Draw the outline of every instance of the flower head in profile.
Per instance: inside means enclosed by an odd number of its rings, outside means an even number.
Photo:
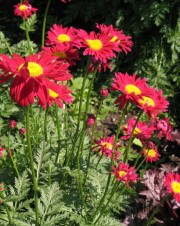
[[[34,12],[35,14],[38,9],[33,7],[30,5],[28,0],[25,0],[24,3],[19,3],[13,7],[16,9],[14,9],[14,13],[16,16],[20,16],[25,19],[28,17],[31,17]]]
[[[137,98],[137,104],[139,108],[143,109],[145,113],[147,113],[150,118],[153,116],[156,117],[159,113],[164,112],[166,112],[168,107],[169,103],[165,98],[163,95],[162,90],[159,90],[159,91],[153,88],[149,89],[152,90],[152,93],[143,94],[138,100]]]
[[[114,174],[117,180],[120,181],[124,181],[127,187],[129,187],[129,183],[132,182],[132,183],[136,183],[137,179],[139,179],[137,173],[136,175],[135,170],[133,166],[131,167],[127,164],[126,164],[123,162],[122,162],[116,167],[112,167],[113,171],[112,174]]]
[[[105,24],[97,24],[96,26],[101,32],[102,33],[110,37],[111,38],[110,41],[113,42],[117,43],[120,49],[124,51],[127,54],[130,50],[131,52],[131,48],[133,44],[133,42],[131,40],[131,36],[126,36],[123,32],[122,30],[118,30],[118,29],[113,27],[113,25],[106,26]]]
[[[158,150],[157,148],[153,142],[149,142],[147,146],[146,144],[146,147],[143,148],[142,153],[146,160],[146,162],[154,162],[158,160],[159,160],[160,154],[159,155]]]
[[[97,144],[93,149],[94,150],[102,154],[103,155],[108,156],[106,157],[111,158],[113,150],[114,141],[115,137],[114,135],[111,136],[103,138],[98,139],[100,140],[95,140],[96,145]],[[118,160],[119,159],[121,155],[119,151],[115,150],[114,153],[114,160]],[[118,142],[115,147],[117,149],[119,146]]]
[[[53,56],[57,56],[59,58],[57,59],[61,61],[65,61],[67,62],[72,66],[76,65],[76,61],[79,60],[80,60],[79,57],[78,50],[74,48],[70,45],[60,44],[58,44],[52,47],[43,47],[43,50],[46,52],[51,52]]]
[[[148,93],[149,91],[149,89],[145,79],[138,78],[137,79],[135,73],[134,75],[130,75],[127,73],[124,74],[120,72],[116,73],[115,74],[115,78],[113,78],[113,82],[111,86],[112,86],[112,90],[116,90],[121,92],[122,94],[121,96],[116,99],[115,104],[120,104],[120,109],[123,109],[124,105],[128,102],[126,101],[129,100],[133,101],[143,94],[144,93]]]
[[[155,128],[153,125],[149,125],[145,122],[138,121],[138,122],[135,128],[133,135],[134,137],[140,139],[142,142],[151,137],[152,133],[154,132]],[[125,133],[125,135],[121,138],[125,140],[130,138],[132,131],[136,122],[137,121],[133,118],[130,118],[127,123],[127,126],[124,126],[122,127]]]
[[[158,136],[157,134],[158,138],[160,138],[164,137],[168,140],[171,140],[171,137],[172,127],[170,123],[170,119],[168,118],[164,118],[162,119],[156,118],[154,123],[156,128],[158,132]]]
[[[119,52],[120,50],[117,44],[110,42],[110,37],[107,36],[107,35],[99,33],[97,35],[95,32],[91,31],[89,34],[85,31],[81,29],[80,29],[78,33],[78,36],[80,40],[81,44],[82,47],[85,48],[83,55],[87,55],[94,56],[95,60],[98,61],[106,63],[106,62],[116,56],[115,52]]]
[[[64,27],[61,25],[54,24],[50,29],[50,31],[48,31],[47,39],[46,44],[48,45],[52,45],[61,44],[70,45],[78,47],[80,46],[79,42],[77,38],[77,30],[75,28],[71,27]]]
[[[0,64],[0,68],[2,68],[5,73],[0,74],[0,83],[5,82],[11,78],[13,78],[10,88],[10,94],[11,98],[21,106],[27,106],[34,103],[36,97],[43,106],[47,103],[49,96],[49,87],[53,85],[55,81],[66,81],[71,79],[72,75],[70,74],[68,69],[69,65],[68,63],[62,62],[57,61],[57,57],[54,56],[50,53],[43,53],[41,52],[34,55],[30,55],[25,58],[15,54],[12,59],[3,54],[1,55]]]
[[[164,185],[166,186],[168,193],[172,194],[174,198],[177,202],[180,202],[180,175],[179,173],[169,172],[171,173],[167,173],[165,177],[165,180]]]

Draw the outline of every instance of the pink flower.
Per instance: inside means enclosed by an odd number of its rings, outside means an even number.
[[[10,120],[10,123],[9,124],[11,129],[15,128],[17,124],[18,123],[14,120]]]
[[[142,142],[146,140],[151,137],[152,133],[154,132],[155,128],[153,125],[148,125],[148,124],[144,122],[138,121],[137,125],[136,126],[134,131],[133,136],[141,140]],[[126,128],[125,126],[122,127],[125,133],[125,135],[121,138],[125,140],[126,140],[130,138],[132,131],[136,121],[134,118],[130,118],[128,121]]]
[[[102,97],[106,97],[110,94],[109,93],[108,89],[103,89],[99,91],[101,92],[100,93]]]
[[[159,160],[160,154],[159,155],[158,150],[157,148],[153,142],[149,142],[147,146],[143,148],[143,149],[142,153],[146,160],[146,162],[151,162],[151,163],[156,161]]]
[[[89,114],[88,117],[87,121],[87,125],[91,127],[92,126],[94,125],[96,118],[94,114]]]
[[[178,173],[170,172],[172,173],[167,173],[165,177],[165,180],[164,185],[166,186],[168,193],[171,193],[176,201],[179,202],[180,202],[180,174]]]
[[[29,16],[31,17],[33,13],[34,13],[39,9],[35,8],[34,8],[30,5],[28,0],[25,0],[24,3],[20,3],[14,6],[15,7],[14,12],[14,13],[16,16],[20,16],[25,19]]]
[[[139,180],[137,173],[136,175],[134,167],[129,167],[129,165],[124,163],[125,162],[121,162],[117,167],[112,167],[114,171],[111,173],[115,175],[117,180],[120,181],[124,181],[127,187],[129,187],[129,182],[137,183],[136,182],[138,178]]]
[[[104,155],[108,157],[109,158],[111,158],[112,157],[114,141],[115,137],[114,135],[112,136],[107,137],[103,138],[98,139],[100,140],[95,140],[96,145],[97,144],[94,148],[93,146],[93,150],[98,151],[96,152],[101,152],[103,156]],[[114,160],[119,160],[119,159],[121,155],[119,151],[118,150],[114,150]],[[117,149],[120,145],[117,143],[115,147]]]
[[[169,118],[165,118],[163,119],[157,119],[155,125],[159,133],[158,134],[158,138],[160,138],[164,136],[165,136],[167,140],[171,140],[171,135],[172,127],[169,121]]]

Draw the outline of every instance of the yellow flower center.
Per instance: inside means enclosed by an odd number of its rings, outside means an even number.
[[[49,90],[49,95],[54,98],[56,98],[60,95],[59,94],[50,89]]]
[[[134,93],[136,95],[140,95],[141,94],[141,90],[136,86],[132,84],[129,84],[125,86],[125,89],[128,94]]]
[[[106,142],[102,142],[102,144],[101,145],[106,148],[108,149],[112,149],[113,145],[110,143]]]
[[[62,52],[54,52],[53,54],[54,56],[58,56],[60,59],[64,59],[68,57],[67,56],[66,53]]]
[[[113,36],[113,38],[109,41],[111,42],[115,42],[119,39],[118,38],[117,36]]]
[[[62,43],[67,42],[69,42],[71,40],[69,36],[65,34],[61,34],[59,35],[58,36],[58,41]]]
[[[140,98],[138,102],[143,105],[147,105],[153,107],[155,106],[155,103],[152,98],[146,96],[142,96],[141,100]]]
[[[40,64],[33,62],[28,62],[28,67],[27,67],[29,71],[30,77],[37,77],[41,75],[42,73],[43,75],[43,68]],[[20,71],[20,70],[23,66],[25,64],[21,64],[18,68],[18,71]]]
[[[136,127],[134,131],[134,133],[135,135],[141,133],[141,130]]]
[[[145,150],[146,155],[149,157],[155,157],[156,155],[156,151],[153,149],[149,149]]]
[[[180,182],[175,181],[174,180],[171,184],[172,189],[174,193],[180,193]]]
[[[93,40],[88,39],[90,40],[87,40],[87,43],[90,48],[94,50],[100,50],[101,49],[103,45],[101,41],[102,40],[97,39]]]
[[[23,11],[27,10],[27,6],[23,4],[19,6],[19,10],[22,11]]]
[[[119,171],[118,173],[120,178],[121,177],[122,177],[127,174],[125,171]]]

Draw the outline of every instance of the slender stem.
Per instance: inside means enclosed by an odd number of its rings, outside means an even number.
[[[60,134],[61,136],[60,131],[60,125],[58,111],[58,107],[55,103],[55,107],[56,119],[56,124],[58,135],[58,151],[56,157],[55,164],[57,164],[59,158],[60,150]]]
[[[11,55],[12,55],[12,51],[10,47],[8,42],[7,41],[5,37],[4,38],[5,44],[10,54]]]
[[[13,225],[13,223],[10,212],[7,205],[6,204],[5,202],[4,205],[8,216],[9,224],[9,225]]]
[[[149,226],[151,222],[152,219],[157,212],[161,205],[168,199],[169,199],[170,195],[168,195],[164,197],[154,209],[152,213],[149,218],[145,224],[145,226]]]
[[[47,119],[49,107],[48,104],[45,112],[44,125],[44,134],[45,140],[46,142],[48,138],[47,137]]]
[[[53,0],[48,0],[48,3],[47,3],[44,15],[43,23],[42,30],[42,46],[44,46],[45,40],[45,30],[46,26],[47,16],[51,2]]]
[[[97,223],[103,215],[109,204],[114,196],[115,193],[116,195],[116,192],[120,184],[119,185],[119,181],[117,181],[115,182],[113,187],[109,198],[107,202],[103,207],[100,213],[100,214],[94,223],[94,224],[98,224]],[[117,195],[122,195],[126,187],[126,186],[125,184],[123,188],[119,194]]]
[[[129,101],[128,101],[125,106],[123,110],[121,118],[118,124],[118,128],[116,134],[113,146],[113,147],[112,151],[113,150],[111,159],[111,163],[109,168],[109,172],[111,170],[114,163],[114,152],[116,144],[120,131],[122,122],[125,116],[129,103]],[[105,199],[108,192],[109,187],[111,179],[111,175],[112,175],[110,172],[109,174],[105,190],[103,196],[100,201],[99,205],[98,205],[92,218],[93,218],[93,222],[95,218],[100,209],[103,204]]]
[[[25,19],[22,21],[24,21],[25,27],[25,32],[26,38],[28,45],[28,47],[31,55],[33,52],[33,51],[30,41],[29,33],[27,27],[27,23]]]
[[[8,130],[8,153],[10,156],[13,167],[18,177],[20,176],[18,175],[20,175],[17,167],[13,157],[11,153],[10,146],[10,133]]]
[[[31,137],[30,139],[31,133],[30,124],[29,109],[29,105],[26,109],[26,129],[27,145],[29,157],[30,165],[32,176],[33,185],[34,193],[35,205],[36,221],[36,226],[40,225],[39,224],[39,219],[38,202],[38,196],[37,181],[35,176],[35,172],[34,165],[32,149],[31,144]]]
[[[143,113],[143,110],[140,111],[135,123],[131,133],[130,139],[129,139],[127,147],[125,151],[124,156],[123,162],[127,163],[125,162],[128,160],[128,156],[131,144],[132,144],[134,137],[134,132],[136,128],[137,124]]]

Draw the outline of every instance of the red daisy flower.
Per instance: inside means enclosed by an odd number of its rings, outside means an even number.
[[[168,118],[160,119],[156,118],[154,124],[155,122],[155,126],[158,132],[158,138],[163,138],[161,137],[165,136],[167,140],[171,140],[172,139],[171,135],[172,129],[172,127],[170,123],[170,119]]]
[[[70,95],[72,91],[67,89],[67,86],[65,85],[59,85],[58,83],[58,85],[54,83],[51,83],[51,85],[48,89],[49,93],[49,98],[45,106],[42,106],[45,108],[47,104],[50,106],[52,106],[52,102],[54,102],[61,108],[65,107],[64,106],[63,103],[72,103],[73,99],[71,95]],[[40,106],[41,105],[43,104],[39,102]]]
[[[180,174],[172,172],[171,173],[167,173],[165,177],[165,180],[164,185],[166,186],[168,193],[171,193],[176,201],[179,202],[180,202]]]
[[[147,146],[148,147],[143,148],[142,155],[143,153],[143,157],[144,155],[146,159],[146,162],[154,162],[158,160],[159,160],[160,154],[158,152],[157,148],[153,142],[149,142]]]
[[[113,58],[111,57],[116,57],[115,53],[113,52],[115,51],[119,52],[120,50],[117,44],[110,42],[110,37],[107,36],[107,35],[99,33],[100,34],[96,34],[96,33],[92,31],[89,35],[85,30],[80,29],[78,33],[78,35],[81,40],[82,47],[86,48],[85,49],[83,53],[83,55],[89,55],[94,56],[95,60],[98,61],[106,63],[107,61],[108,60]]]
[[[93,126],[96,120],[96,118],[94,114],[89,114],[87,119],[86,124],[91,127],[92,126]]]
[[[48,34],[46,44],[48,45],[64,44],[72,44],[70,45],[78,47],[80,46],[79,42],[77,38],[77,30],[75,28],[71,27],[70,28],[64,27],[61,25],[54,24],[53,27],[51,27],[47,34]]]
[[[6,81],[12,77],[14,78],[11,84],[10,90],[10,94],[13,100],[21,106],[27,106],[35,102],[33,98],[38,97],[40,102],[43,105],[45,105],[49,97],[48,86],[53,85],[52,79],[58,81],[65,81],[71,79],[71,75],[68,70],[69,64],[64,62],[57,61],[57,57],[52,57],[52,53],[38,53],[40,54],[30,55],[25,58],[20,57],[19,55],[15,55],[12,59],[4,55],[1,55],[2,59],[1,58],[0,68],[5,69],[5,73],[0,75],[0,79],[1,83]]]
[[[113,27],[113,25],[106,26],[105,24],[96,24],[96,27],[103,33],[111,37],[110,41],[112,42],[116,42],[120,48],[121,49],[127,54],[130,50],[131,52],[131,47],[133,46],[133,42],[129,39],[133,38],[130,36],[126,36],[123,32],[122,30],[118,30],[118,29]]]
[[[20,16],[25,19],[29,16],[31,17],[33,13],[34,13],[39,9],[35,8],[34,8],[30,5],[28,0],[25,0],[27,1],[23,1],[25,2],[21,4],[21,3],[18,4],[13,7],[15,7],[14,12],[14,13],[16,16]]]
[[[149,88],[147,84],[145,79],[137,78],[136,80],[136,75],[130,75],[127,73],[124,74],[120,72],[114,74],[116,78],[113,78],[112,89],[113,90],[121,91],[123,94],[119,97],[116,99],[115,104],[120,104],[120,109],[123,109],[124,105],[126,104],[128,99],[132,100],[132,101],[137,98],[144,93],[145,93],[149,92]]]
[[[124,163],[125,162],[121,162],[117,167],[112,167],[113,170],[115,170],[111,173],[115,175],[117,180],[120,181],[124,181],[127,187],[129,187],[129,183],[131,182],[136,183],[137,179],[139,179],[137,173],[136,175],[134,167],[129,167],[129,165]]]
[[[57,56],[60,61],[64,60],[66,61],[72,66],[76,65],[76,60],[80,60],[79,56],[78,51],[79,50],[75,49],[71,46],[69,45],[59,44],[57,45],[56,45],[50,48],[51,47],[43,47],[43,50],[46,52],[51,52],[53,56]]]
[[[146,95],[147,94],[142,95],[137,101],[137,103],[138,107],[142,109],[147,113],[149,117],[156,116],[161,112],[166,112],[168,107],[169,103],[165,98],[163,95],[162,90],[157,91],[156,89],[152,88],[151,87],[152,92],[150,95],[150,93]]]
[[[103,138],[98,139],[100,140],[95,140],[95,144],[96,142],[97,146],[93,147],[93,151],[95,148],[95,151],[100,152],[104,155],[105,155],[109,158],[111,158],[112,154],[115,136],[114,135],[109,137]],[[121,155],[119,151],[115,150],[114,153],[114,160],[118,160],[118,159]],[[118,142],[116,145],[116,148],[120,147],[119,146]]]
[[[148,125],[148,124],[144,122],[138,121],[138,122],[134,131],[133,136],[141,140],[142,141],[146,140],[146,139],[150,138],[155,129],[156,128],[152,125]],[[122,139],[126,140],[130,138],[133,128],[136,122],[137,121],[133,118],[130,118],[127,123],[127,124],[126,128],[125,126],[122,127],[125,133],[125,136],[122,137]]]

